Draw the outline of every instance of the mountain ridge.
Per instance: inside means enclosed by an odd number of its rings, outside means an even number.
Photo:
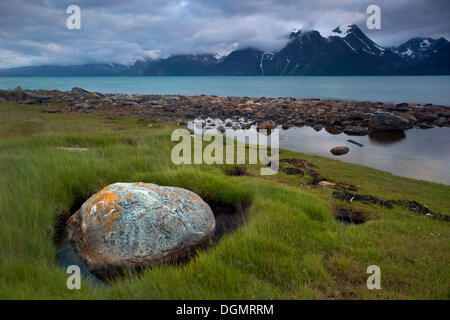
[[[287,44],[278,52],[268,52],[249,47],[238,49],[220,58],[213,54],[186,54],[172,55],[168,57],[144,61],[140,60],[129,66],[103,63],[74,66],[56,66],[50,65],[13,68],[0,70],[0,76],[164,76],[326,76],[379,75],[450,74],[450,43],[444,38],[435,39],[415,37],[396,47],[389,48],[380,46],[365,35],[357,25],[348,25],[335,28],[330,36],[325,38],[317,31],[294,31],[289,35]]]

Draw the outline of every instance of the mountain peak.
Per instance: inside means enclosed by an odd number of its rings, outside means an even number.
[[[357,25],[353,24],[349,25],[340,25],[336,27],[336,28],[332,30],[332,36],[336,36],[344,38],[345,37],[349,34],[352,33],[360,32],[360,30]]]
[[[294,29],[293,32],[290,33],[289,38],[290,40],[295,39],[301,37],[302,33],[303,33],[301,29],[300,30],[298,29]]]
[[[443,38],[435,39],[427,37],[416,37],[407,41],[396,48],[394,48],[394,52],[410,61],[421,60],[428,57],[439,50],[444,47],[448,44],[447,40]]]

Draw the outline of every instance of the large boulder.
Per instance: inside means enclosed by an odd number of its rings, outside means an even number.
[[[388,112],[384,112],[376,111],[372,116],[368,124],[369,129],[372,131],[398,131],[407,129],[411,127],[410,122],[406,119],[400,116],[398,116]]]
[[[164,187],[153,184],[140,183],[116,183],[108,186],[88,199],[82,206],[68,221],[66,231],[67,240],[73,245],[78,255],[92,273],[100,276],[104,276],[126,267],[135,267],[148,265],[176,259],[185,256],[192,248],[208,241],[213,237],[215,229],[215,219],[211,208],[197,194],[185,189],[174,187]]]

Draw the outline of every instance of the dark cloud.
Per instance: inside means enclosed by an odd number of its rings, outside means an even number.
[[[310,1],[288,0],[82,0],[0,0],[0,68],[37,64],[74,64],[90,62],[115,62],[129,64],[138,59],[184,53],[215,53],[224,54],[236,48],[251,46],[270,51],[276,51],[285,45],[289,33],[294,29],[316,29],[326,36],[336,25],[355,23],[372,38],[384,46],[396,45],[414,36],[450,37],[449,0],[387,0],[383,1],[367,0],[322,0]],[[365,23],[367,17],[366,8],[371,4],[380,5],[382,12],[382,30],[367,30]],[[65,11],[70,4],[80,5],[82,12],[82,30],[67,30],[65,23],[68,16]]]

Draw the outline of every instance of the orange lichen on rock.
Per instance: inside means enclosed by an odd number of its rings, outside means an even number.
[[[202,201],[199,197],[192,194],[188,194],[189,197],[196,202],[202,202]]]
[[[210,239],[214,233],[215,225],[214,215],[206,203],[201,203],[201,198],[187,190],[174,187],[161,187],[154,184],[137,182],[135,183],[118,183],[108,186],[88,199],[69,222],[69,237],[84,261],[90,270],[100,270],[115,266],[140,266],[168,260],[181,256],[193,247]]]
[[[89,199],[86,204],[85,212],[85,216],[86,220],[90,222],[94,226],[101,227],[100,231],[103,233],[110,231],[114,226],[117,220],[120,215],[120,202],[123,197],[114,190],[110,191],[108,190],[112,187],[108,186],[98,193]]]

